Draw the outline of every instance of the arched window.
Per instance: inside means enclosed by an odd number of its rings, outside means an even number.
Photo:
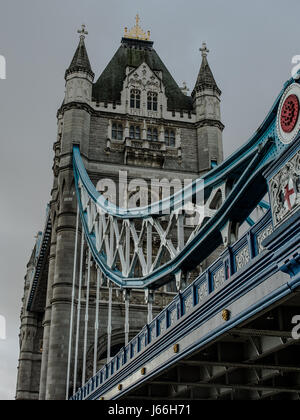
[[[130,129],[129,134],[131,139],[140,139],[141,137],[141,133],[140,126],[132,126],[134,125],[130,126]]]
[[[156,127],[149,127],[147,131],[147,140],[152,141],[158,141],[158,131]]]
[[[119,140],[123,140],[123,125],[121,124],[113,123],[112,126],[112,139]]]
[[[147,108],[148,110],[157,111],[158,107],[158,97],[157,93],[153,92],[148,92],[147,97]]]
[[[141,94],[140,90],[134,89],[133,88],[130,92],[130,106],[131,108],[135,108],[140,109],[140,102]]]
[[[166,145],[171,147],[175,147],[175,132],[174,130],[166,129],[165,132],[165,139]]]

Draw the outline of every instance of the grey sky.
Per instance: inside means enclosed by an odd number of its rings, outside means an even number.
[[[181,85],[184,80],[192,91],[201,61],[199,50],[202,41],[206,41],[210,52],[208,59],[218,84],[222,91],[222,120],[226,127],[224,133],[224,148],[226,157],[246,141],[261,123],[286,80],[290,77],[292,56],[300,54],[299,18],[300,10],[299,0],[212,0],[208,1],[196,0],[84,0],[0,0],[0,54],[5,56],[7,61],[7,80],[0,80],[0,121],[1,133],[0,178],[1,204],[0,211],[0,314],[7,318],[7,341],[0,341],[0,399],[14,399],[17,370],[19,317],[25,269],[34,241],[35,233],[43,227],[46,204],[49,200],[52,181],[52,145],[56,138],[56,112],[62,101],[64,93],[64,72],[71,60],[78,42],[77,30],[83,22],[87,25],[89,33],[86,44],[92,66],[97,78],[119,46],[124,27],[133,27],[136,13],[140,13],[142,29],[150,29],[155,48],[175,79]]]

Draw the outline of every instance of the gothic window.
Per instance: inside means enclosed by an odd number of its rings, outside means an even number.
[[[157,107],[158,101],[158,97],[157,93],[153,92],[148,92],[147,97],[147,109],[151,111],[157,111],[158,105]]]
[[[131,140],[132,139],[140,139],[141,137],[141,131],[140,126],[135,126],[131,125],[130,128],[130,132],[129,132]]]
[[[140,104],[141,94],[140,90],[134,89],[133,88],[130,92],[130,106],[131,108],[135,108],[140,109]]]
[[[112,126],[112,139],[119,140],[123,140],[123,125],[121,124],[113,123]]]
[[[147,131],[147,140],[152,141],[158,141],[158,132],[157,128],[153,127],[149,127]]]
[[[175,147],[175,131],[173,130],[166,129],[165,132],[165,139],[166,145],[171,147]]]

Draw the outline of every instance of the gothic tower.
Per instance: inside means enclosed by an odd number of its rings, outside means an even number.
[[[133,191],[135,178],[143,178],[147,182],[153,179],[176,179],[182,186],[186,179],[191,181],[221,162],[223,157],[222,140],[223,125],[220,120],[220,93],[206,59],[207,49],[202,49],[203,60],[197,81],[191,97],[186,95],[186,89],[181,90],[153,47],[149,34],[141,30],[137,16],[136,24],[129,32],[126,28],[119,48],[96,82],[85,46],[86,31],[84,25],[80,31],[80,40],[72,61],[65,74],[66,86],[64,101],[57,114],[58,134],[54,146],[53,185],[46,227],[37,250],[37,258],[31,259],[25,285],[21,331],[21,345],[16,399],[65,399],[66,393],[69,339],[75,340],[75,329],[70,333],[70,321],[77,212],[72,161],[73,146],[78,145],[89,175],[100,191],[104,192],[103,178],[119,183],[119,172],[125,173]],[[97,367],[103,366],[108,356],[107,339],[111,342],[111,356],[115,353],[148,322],[144,291],[135,291],[129,296],[115,286],[111,290],[104,279],[101,284],[99,309],[100,313],[100,329],[97,347]],[[97,274],[94,266],[89,266],[85,244],[83,244],[85,266],[83,270],[83,279],[91,269],[90,313],[87,321],[84,314],[85,300],[84,289],[80,306],[78,302],[78,287],[75,291],[75,315],[81,307],[79,320],[80,348],[82,343],[84,322],[88,322],[88,353],[86,361],[80,349],[78,366],[74,365],[74,353],[71,359],[71,373],[69,395],[80,385],[85,376],[90,373],[93,349],[95,296]],[[155,294],[153,305],[154,314],[158,313],[174,297],[172,286],[163,288]],[[113,297],[112,318],[112,329],[108,328],[108,298],[110,291]],[[124,319],[125,301],[130,303],[130,318],[126,324]],[[30,363],[25,360],[24,351],[29,355]],[[78,282],[79,266],[74,279]]]
[[[208,50],[204,42],[200,50],[202,54],[202,62],[195,86],[192,95],[194,107],[196,115],[196,123],[198,146],[198,151],[199,173],[207,171],[222,162],[223,158],[222,132],[224,127],[221,122],[220,105],[220,100],[221,92],[217,85],[207,60]]]

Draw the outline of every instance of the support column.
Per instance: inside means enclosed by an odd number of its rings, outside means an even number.
[[[69,327],[71,307],[73,269],[73,260],[75,241],[76,211],[75,213],[73,205],[66,201],[65,207],[61,208],[61,212],[58,217],[56,256],[55,274],[53,288],[51,322],[49,348],[46,397],[47,400],[64,400],[66,393],[66,384],[68,359]]]
[[[86,379],[86,369],[87,349],[88,328],[89,314],[89,305],[90,285],[90,279],[91,259],[91,251],[89,247],[88,256],[88,271],[86,287],[86,303],[85,320],[84,341],[83,357],[82,378],[82,386],[84,386]]]
[[[83,262],[84,240],[84,234],[82,233],[81,243],[80,260],[79,286],[78,291],[77,313],[76,335],[75,342],[75,348],[74,369],[73,390],[73,394],[75,394],[77,385],[77,379],[78,357],[79,340],[80,330],[80,326],[81,304],[82,285],[83,269]]]
[[[125,324],[124,328],[125,334],[125,346],[127,346],[129,342],[130,323],[129,322],[129,313],[130,295],[130,290],[126,289],[124,291],[125,310]]]
[[[16,398],[18,400],[36,400],[38,397],[38,386],[36,392],[33,391],[32,381],[32,377],[33,365],[35,360],[34,345],[34,341],[37,331],[37,320],[35,315],[25,312],[22,318],[22,323],[20,333],[20,351],[18,371],[17,387]]]
[[[112,325],[112,284],[110,280],[108,285],[109,289],[109,297],[108,316],[107,335],[107,363],[109,363],[111,359],[111,345]]]
[[[40,383],[39,394],[39,400],[45,400],[46,396],[47,374],[48,367],[49,345],[51,322],[51,317],[52,307],[51,303],[53,292],[53,288],[52,290],[54,280],[56,259],[56,245],[57,235],[56,231],[57,227],[57,218],[54,222],[52,229],[49,262],[48,280],[47,289],[46,304],[44,320],[43,325],[44,329],[43,338],[43,347],[41,369]]]
[[[148,306],[148,308],[147,323],[149,324],[152,322],[153,318],[153,309],[154,295],[154,291],[147,289],[145,293],[145,299]]]
[[[98,347],[99,327],[99,315],[100,295],[100,283],[102,283],[102,273],[98,267],[97,269],[97,275],[96,296],[96,303],[95,324],[94,345],[94,351],[93,372],[93,376],[95,376],[97,372],[97,365]]]
[[[77,266],[77,257],[78,241],[79,219],[79,208],[77,205],[77,211],[76,230],[75,241],[74,260],[73,273],[72,296],[71,311],[70,322],[69,341],[68,364],[67,372],[66,395],[66,400],[68,400],[69,396],[70,374],[71,366],[72,350],[73,328],[74,309],[75,297],[76,280]]]

